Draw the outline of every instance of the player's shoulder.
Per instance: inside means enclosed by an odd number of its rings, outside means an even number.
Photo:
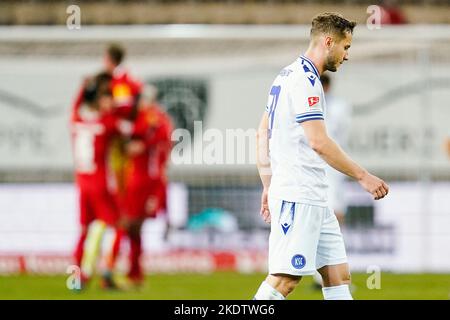
[[[278,83],[283,85],[284,86],[288,86],[293,85],[298,86],[298,82],[302,82],[305,80],[302,72],[295,63],[286,66],[281,69],[278,74],[276,80],[275,78],[275,83]]]
[[[308,83],[308,87],[317,88],[321,88],[320,76],[318,71],[313,62],[309,59],[302,55],[302,56],[298,57],[295,62],[297,64],[299,71],[300,69],[299,74],[301,74],[303,80],[307,85]]]
[[[299,57],[292,63],[281,70],[278,77],[286,77],[286,81],[292,83],[297,87],[300,85],[308,89],[318,89],[321,87],[320,80],[317,70],[314,66],[306,61]]]

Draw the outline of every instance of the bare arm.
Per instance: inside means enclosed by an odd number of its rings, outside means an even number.
[[[446,140],[445,145],[448,156],[450,157],[450,138],[449,136]]]
[[[264,112],[257,133],[256,141],[257,145],[256,148],[257,156],[257,166],[258,170],[263,186],[263,192],[261,198],[261,209],[260,213],[265,222],[270,223],[270,212],[268,206],[268,191],[270,184],[272,175],[271,170],[269,153],[268,142],[268,117],[267,112]]]
[[[371,174],[351,159],[327,134],[324,121],[320,120],[305,121],[301,124],[304,130],[312,149],[316,152],[331,166],[344,174],[357,180],[364,189],[373,195],[374,199],[377,200],[382,198],[388,193],[389,189],[388,185],[382,180]]]
[[[270,185],[271,177],[272,176],[271,171],[269,154],[268,145],[268,116],[265,111],[260,122],[259,128],[258,128],[256,141],[257,143],[257,166],[258,170],[264,189],[268,189]]]

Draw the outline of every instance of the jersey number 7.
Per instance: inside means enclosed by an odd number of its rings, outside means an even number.
[[[268,134],[269,140],[271,137],[272,130],[273,126],[273,123],[275,112],[277,106],[279,95],[281,90],[281,86],[272,86],[270,93],[270,96],[272,96],[272,102],[269,111],[269,116],[268,114],[269,120],[269,127]]]

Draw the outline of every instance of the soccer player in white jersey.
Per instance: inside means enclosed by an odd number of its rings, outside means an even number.
[[[274,81],[269,94],[268,105],[259,125],[257,141],[258,170],[263,184],[263,191],[261,199],[261,216],[267,222],[271,223],[271,230],[269,240],[269,273],[255,294],[254,299],[259,300],[285,299],[305,275],[313,275],[317,269],[323,278],[323,290],[324,299],[353,299],[349,290],[350,274],[344,243],[338,222],[327,201],[327,181],[325,171],[326,164],[354,179],[377,200],[386,196],[389,188],[386,183],[357,164],[328,136],[324,120],[326,116],[326,106],[323,89],[319,77],[325,70],[335,72],[342,63],[347,60],[355,23],[347,20],[338,14],[326,13],[315,17],[312,22],[310,45],[305,53],[281,71]]]

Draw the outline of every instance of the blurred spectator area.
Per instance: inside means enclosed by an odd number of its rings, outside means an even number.
[[[395,3],[409,23],[421,23],[444,24],[450,23],[450,0],[406,0],[398,1],[390,0],[386,1],[372,0],[339,0],[335,1],[327,0],[318,1],[306,0],[246,0],[231,0],[213,1],[191,0],[185,1],[177,0],[141,0],[137,1],[125,0],[92,1],[84,0],[80,1],[36,0],[1,0],[0,5],[0,25],[65,25],[67,17],[66,8],[73,3],[81,7],[81,22],[86,25],[101,24],[156,24],[179,23],[234,24],[309,24],[312,16],[318,13],[326,11],[336,11],[363,24],[367,19],[367,6],[384,2]]]

